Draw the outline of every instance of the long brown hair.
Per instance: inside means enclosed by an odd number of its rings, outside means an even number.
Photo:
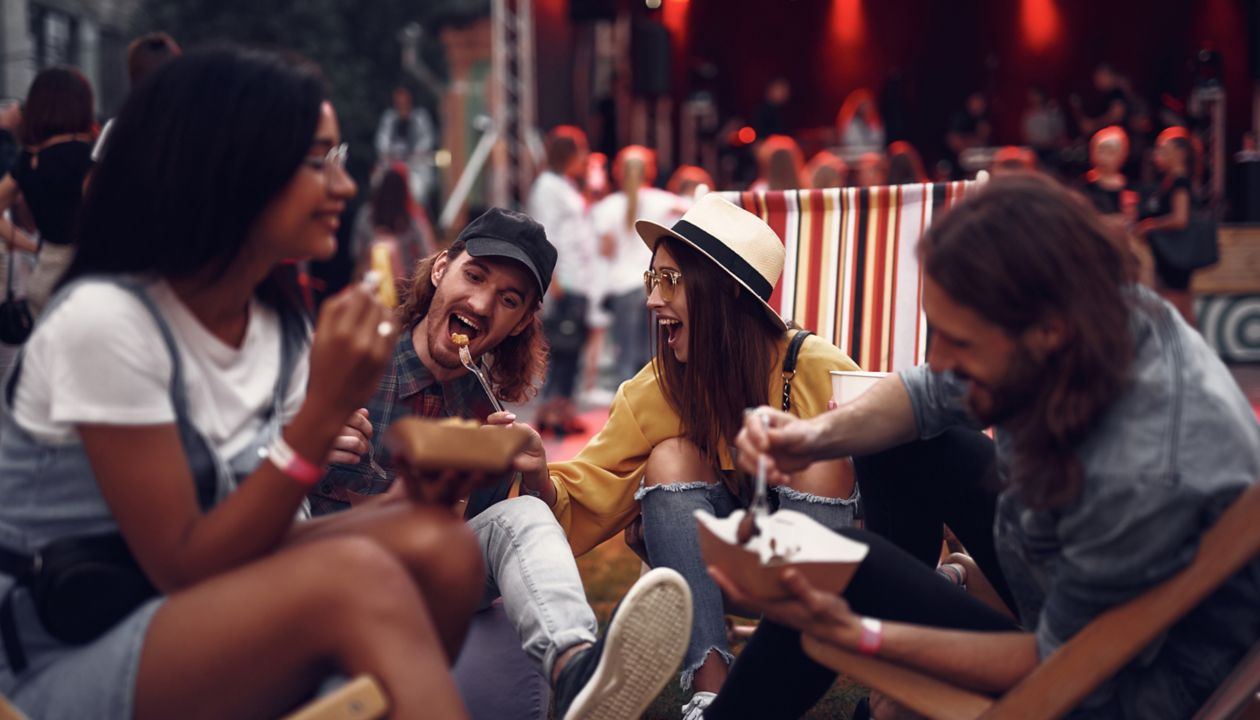
[[[760,302],[710,259],[683,243],[666,237],[657,243],[657,248],[663,243],[678,264],[687,297],[689,341],[688,361],[681,364],[667,348],[665,328],[658,329],[658,351],[653,368],[667,401],[680,417],[684,435],[716,467],[722,442],[731,443],[742,425],[744,409],[766,404],[770,374],[778,362],[776,347],[784,332],[773,323]]]
[[[1015,455],[1010,478],[1032,507],[1056,507],[1072,501],[1079,495],[1083,472],[1076,458],[1076,448],[1123,389],[1134,351],[1129,322],[1130,303],[1124,258],[1097,212],[1058,183],[1031,172],[997,179],[940,218],[926,234],[917,249],[925,271],[949,296],[1017,339],[1027,329],[1051,317],[1061,317],[1068,334],[1063,346],[1044,360],[1043,379],[1020,414],[1004,427],[1013,434]]]
[[[614,159],[613,174],[627,200],[626,211],[624,218],[624,227],[628,230],[632,229],[634,221],[638,219],[638,203],[640,187],[649,186],[654,182],[656,175],[655,152],[641,145],[631,145],[622,149]]]
[[[517,335],[505,338],[489,355],[491,360],[488,364],[488,378],[500,399],[510,402],[524,402],[536,395],[546,373],[549,347],[543,331],[539,311],[541,304],[539,300],[525,329]],[[410,286],[405,293],[403,302],[396,310],[396,317],[408,332],[428,313],[436,291],[432,278],[433,266],[441,252],[420,260],[415,267]],[[446,252],[451,262],[465,251],[465,242],[457,239]]]

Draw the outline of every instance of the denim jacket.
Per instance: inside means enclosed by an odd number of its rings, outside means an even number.
[[[1260,431],[1254,411],[1219,358],[1173,310],[1146,289],[1135,289],[1128,295],[1135,354],[1124,389],[1075,451],[1085,476],[1080,497],[1066,506],[1047,510],[1030,509],[1009,486],[999,498],[995,522],[995,540],[1002,569],[1015,597],[1024,626],[1036,634],[1039,656],[1045,658],[1106,609],[1132,599],[1193,561],[1200,537],[1241,492],[1260,477]],[[1190,716],[1260,635],[1260,563],[1257,559],[1085,701],[1076,714],[1108,717],[1173,718]],[[934,373],[924,365],[900,374],[910,396],[920,436],[931,437],[950,425],[977,426],[964,409],[965,383],[950,373]],[[1006,479],[1013,459],[1013,439],[998,426],[996,436],[999,475]]]

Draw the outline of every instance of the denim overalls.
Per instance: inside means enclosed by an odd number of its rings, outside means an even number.
[[[28,554],[60,538],[117,532],[118,528],[100,492],[82,445],[77,441],[63,445],[45,445],[16,424],[11,408],[24,358],[19,354],[3,386],[3,416],[0,420],[0,547]],[[51,313],[76,287],[85,282],[108,282],[131,292],[149,312],[160,331],[172,365],[170,393],[178,430],[203,512],[212,508],[261,462],[262,450],[280,430],[282,404],[293,372],[309,341],[309,325],[295,313],[279,312],[281,333],[279,373],[270,405],[266,410],[264,429],[250,445],[231,458],[222,458],[191,423],[179,352],[172,331],[139,279],[127,277],[95,277],[78,279],[60,290],[44,312]],[[94,642],[84,646],[68,646],[49,636],[38,619],[27,588],[14,585],[13,577],[0,573],[0,595],[11,601],[12,620],[29,666],[24,672],[13,672],[5,653],[0,653],[0,693],[21,700],[22,682],[65,657],[88,647],[102,659],[100,644],[116,643],[119,654],[136,651],[160,598],[150,601]],[[135,615],[145,615],[143,622],[135,622]],[[36,697],[30,707],[41,704]],[[123,625],[136,626],[124,632]]]

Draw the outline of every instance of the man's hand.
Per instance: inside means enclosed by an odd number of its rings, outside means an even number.
[[[842,648],[852,650],[856,648],[861,636],[861,618],[853,612],[843,598],[817,589],[797,570],[789,568],[782,571],[780,579],[791,594],[786,598],[771,600],[753,596],[736,584],[718,568],[711,566],[707,570],[734,605],[762,613],[765,617]]]
[[[325,465],[336,464],[354,465],[359,463],[364,455],[370,451],[370,440],[374,431],[373,427],[368,418],[368,409],[360,408],[350,415],[342,429],[333,442],[324,462]]]
[[[768,407],[763,406],[746,415],[743,429],[738,434],[735,442],[740,470],[754,475],[758,468],[758,455],[766,454],[767,481],[774,486],[790,482],[790,474],[808,468],[816,459],[813,454],[820,432],[814,423]],[[769,419],[769,429],[762,424],[762,415]]]
[[[547,469],[546,451],[541,437],[536,430],[527,424],[518,425],[528,432],[529,440],[513,460],[511,471],[522,473],[522,488],[541,495],[549,505],[554,504],[554,498],[547,497],[551,484]],[[486,418],[486,424],[505,427],[516,426],[516,416],[511,411],[495,412]]]

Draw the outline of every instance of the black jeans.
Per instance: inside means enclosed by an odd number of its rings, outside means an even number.
[[[554,308],[544,316],[544,330],[550,346],[550,370],[544,393],[544,397],[558,397],[572,399],[580,367],[581,357],[589,332],[587,321],[588,298],[584,295],[568,292],[555,301]]]
[[[991,440],[979,433],[957,430],[927,441],[918,441],[855,461],[870,530],[847,530],[842,533],[871,547],[843,595],[856,613],[894,621],[975,631],[1009,631],[1018,629],[1010,620],[940,576],[934,570],[942,539],[942,522],[948,523],[999,592],[1010,598],[997,564],[991,535],[995,497],[983,488],[994,458]],[[705,713],[706,720],[729,718],[797,718],[809,710],[833,685],[837,673],[811,660],[801,648],[800,632],[764,619],[734,664],[721,692]]]

